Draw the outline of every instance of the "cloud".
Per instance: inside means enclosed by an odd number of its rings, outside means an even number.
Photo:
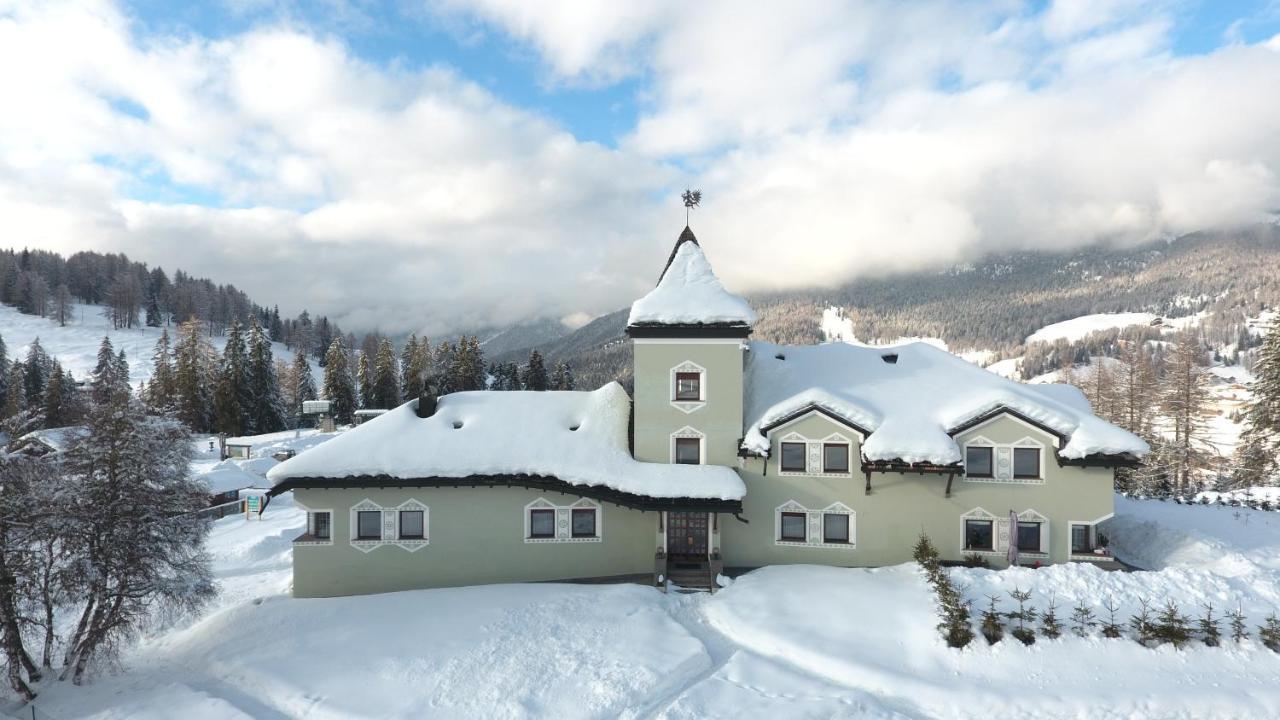
[[[641,113],[615,148],[579,140],[548,116],[510,104],[451,68],[365,61],[342,37],[288,17],[215,38],[192,33],[147,33],[111,2],[11,4],[0,2],[0,210],[11,243],[61,250],[114,250],[236,284],[261,302],[331,315],[346,327],[434,333],[550,316],[572,325],[629,303],[651,283],[679,227],[678,189],[699,185],[707,195],[693,222],[719,274],[739,291],[829,286],[863,275],[946,265],[998,250],[1121,243],[1259,221],[1280,206],[1280,45],[1236,43],[1194,58],[1171,54],[1177,6],[1161,3],[1054,4],[1038,13],[1018,3],[805,3],[786,9],[755,3],[530,3],[484,0],[431,5],[428,18],[522,44],[540,58],[548,85],[601,86],[629,77],[642,86]]]

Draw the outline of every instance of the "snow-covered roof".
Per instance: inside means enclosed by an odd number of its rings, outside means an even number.
[[[594,391],[483,391],[455,393],[441,397],[435,413],[426,419],[417,416],[413,400],[276,466],[267,475],[275,485],[292,478],[335,478],[384,475],[401,479],[509,475],[549,476],[576,486],[596,486],[646,497],[738,500],[746,493],[740,477],[729,467],[638,462],[628,450],[629,396],[616,382]]]
[[[9,445],[17,452],[23,452],[22,448],[28,448],[37,443],[41,445],[51,453],[63,453],[77,440],[88,435],[88,429],[83,426],[67,426],[65,427],[43,429],[26,433]]]
[[[1145,454],[1149,448],[1140,438],[1093,415],[1083,397],[1054,386],[1027,385],[997,376],[947,352],[923,343],[877,348],[860,347],[842,343],[792,347],[752,341],[746,367],[745,418],[748,425],[742,447],[766,455],[770,444],[761,429],[815,405],[870,433],[863,445],[863,453],[870,461],[897,461],[946,465],[961,462],[961,451],[949,433],[963,425],[1000,408],[1011,410],[1065,438],[1060,454],[1067,459],[1078,459],[1093,455]],[[896,354],[896,362],[886,362],[886,356]]]
[[[632,305],[627,325],[754,325],[757,319],[756,314],[744,299],[727,291],[716,276],[691,230],[686,227],[679,238],[666,267],[655,288]]]
[[[266,484],[261,473],[253,472],[253,466],[247,466],[243,463],[228,459],[220,462],[198,475],[197,479],[206,483],[211,493],[216,494],[252,487],[261,487]],[[274,464],[275,460],[264,458],[269,462]],[[263,466],[259,461],[258,468]]]

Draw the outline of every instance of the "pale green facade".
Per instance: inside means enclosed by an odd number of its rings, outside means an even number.
[[[743,379],[743,359],[742,340],[717,338],[697,340],[660,340],[636,339],[633,346],[634,362],[635,458],[649,462],[672,462],[674,437],[686,429],[703,436],[703,464],[737,466],[738,443],[742,435]],[[681,403],[674,399],[674,374],[681,368],[702,373],[702,401]]]
[[[296,503],[311,511],[331,511],[332,523],[329,543],[303,539],[294,544],[294,597],[328,597],[477,584],[598,578],[652,578],[659,514],[594,502],[574,496],[515,488],[358,488],[354,489],[294,489]],[[392,513],[406,502],[416,501],[426,507],[426,541],[400,545],[394,542],[362,547],[353,540],[351,509],[366,499]],[[578,502],[599,508],[598,541],[553,540],[532,542],[527,539],[526,508],[541,499],[558,508],[566,509]]]

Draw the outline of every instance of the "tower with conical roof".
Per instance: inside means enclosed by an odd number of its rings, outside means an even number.
[[[687,225],[679,236],[654,289],[632,305],[626,333],[633,341],[635,458],[645,461],[736,466],[742,429],[744,342],[756,321],[756,314],[744,299],[727,291],[717,278],[692,230]]]

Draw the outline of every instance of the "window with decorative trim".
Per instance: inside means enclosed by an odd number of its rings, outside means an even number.
[[[790,472],[803,473],[806,469],[806,444],[803,442],[781,442],[781,448],[780,467],[783,472]]]
[[[350,507],[350,545],[363,552],[369,552],[384,545],[390,545],[413,552],[429,544],[429,508],[413,498],[397,505],[384,507],[367,498]]]
[[[670,394],[672,406],[686,413],[692,413],[706,405],[706,368],[689,361],[685,361],[670,370]]]
[[[569,505],[557,505],[544,498],[538,498],[524,507],[524,543],[600,542],[602,538],[602,506],[594,500],[582,498]]]
[[[827,474],[849,474],[849,457],[850,449],[848,443],[823,443],[823,471]]]
[[[780,545],[820,548],[824,547],[854,549],[856,532],[856,514],[850,507],[838,502],[821,509],[809,509],[792,499],[775,510],[775,544]]]
[[[999,554],[1007,551],[1008,547],[1009,522],[1007,517],[1002,519],[978,506],[960,516],[960,546],[964,552]]]
[[[1034,484],[1043,484],[1043,459],[1045,447],[1040,441],[1028,436],[1010,444],[996,443],[984,437],[970,438],[965,445],[965,481],[982,482]]]
[[[675,464],[702,464],[705,453],[705,434],[687,425],[671,435],[671,462]]]
[[[964,550],[969,551],[990,551],[994,549],[994,520],[980,520],[966,519],[965,524],[965,539]]]
[[[808,438],[796,432],[789,432],[779,440],[778,453],[778,472],[783,475],[819,475],[850,476],[850,465],[853,443],[848,437],[838,433],[834,433],[824,438]]]
[[[781,512],[781,518],[779,539],[786,541],[795,541],[804,542],[807,535],[807,518],[806,513],[798,512]]]

